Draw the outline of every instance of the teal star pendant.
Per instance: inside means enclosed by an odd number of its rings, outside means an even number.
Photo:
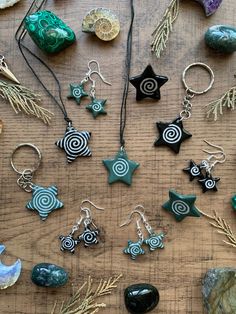
[[[124,149],[122,147],[119,152],[117,154],[114,159],[107,159],[102,161],[104,165],[107,169],[109,173],[109,177],[108,180],[109,184],[119,181],[126,183],[127,185],[131,185],[132,183],[132,177],[134,172],[139,166],[139,164],[134,161],[128,159],[128,157]]]
[[[107,113],[104,108],[105,105],[107,100],[102,100],[101,98],[101,100],[94,98],[93,98],[91,103],[90,104],[86,106],[86,109],[91,112],[94,118],[95,118],[99,115],[102,115],[107,114]]]
[[[157,249],[163,249],[164,247],[163,241],[164,237],[165,237],[163,233],[157,234],[154,233],[150,235],[149,238],[145,239],[144,242],[146,244],[149,246],[150,251],[153,251]]]
[[[58,194],[56,186],[51,186],[47,188],[41,187],[42,186],[33,185],[32,190],[32,199],[28,203],[26,206],[27,209],[36,210],[39,214],[39,215],[42,220],[46,220],[46,219],[51,212],[57,209],[59,209],[63,207],[63,203],[56,198],[57,194]]]
[[[173,190],[169,190],[169,201],[162,205],[163,208],[173,214],[176,220],[176,221],[180,222],[181,221],[188,216],[196,217],[200,217],[201,215],[198,209],[195,207],[196,195],[184,195],[180,194]]]
[[[130,240],[128,240],[128,246],[122,251],[126,254],[129,254],[131,258],[131,259],[135,260],[137,256],[145,254],[145,252],[142,248],[141,246],[143,242],[139,241],[137,242],[133,242]]]
[[[68,98],[75,99],[78,105],[79,103],[80,105],[81,99],[82,98],[87,96],[89,95],[85,92],[83,84],[70,84],[70,95],[69,93]]]

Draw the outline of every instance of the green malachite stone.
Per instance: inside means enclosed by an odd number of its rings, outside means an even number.
[[[31,276],[32,282],[39,286],[46,287],[59,287],[65,285],[68,280],[68,274],[63,268],[53,264],[45,263],[41,263],[34,266]]]
[[[208,46],[220,52],[225,53],[232,53],[236,51],[236,28],[232,26],[224,25],[217,25],[210,27],[205,34],[205,41]]]
[[[235,314],[236,312],[236,268],[217,268],[208,270],[203,280],[203,284],[202,291],[204,304],[208,314]]]
[[[25,23],[25,27],[29,34],[32,39],[39,48],[46,52],[51,54],[59,52],[75,42],[76,38],[75,34],[72,29],[68,26],[59,18],[53,13],[49,11],[40,11],[26,17],[24,23]]]
[[[136,314],[143,314],[148,312],[152,310],[156,307],[159,302],[159,293],[157,289],[153,286],[149,284],[143,283],[139,284],[134,284],[126,288],[124,292],[125,304],[127,309],[129,313]]]

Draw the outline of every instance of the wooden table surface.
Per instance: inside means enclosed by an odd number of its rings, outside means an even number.
[[[168,76],[170,81],[161,89],[162,98],[159,102],[147,101],[136,103],[135,90],[131,85],[129,91],[126,136],[127,151],[130,158],[140,163],[140,167],[134,174],[132,187],[119,183],[110,186],[107,182],[107,172],[102,163],[102,159],[114,156],[118,150],[119,116],[123,84],[126,37],[130,18],[129,1],[86,0],[48,1],[47,7],[68,23],[77,33],[77,44],[52,57],[47,56],[35,49],[45,61],[49,63],[61,81],[64,99],[68,96],[68,83],[80,81],[85,73],[88,60],[95,59],[99,61],[103,75],[112,83],[112,88],[98,81],[97,97],[107,99],[108,115],[95,120],[85,109],[86,100],[79,107],[72,101],[66,101],[67,109],[77,128],[92,131],[91,147],[93,152],[92,158],[81,158],[67,166],[64,154],[53,143],[64,135],[65,123],[59,110],[41,88],[27,67],[14,40],[14,33],[30,3],[23,0],[14,7],[0,12],[0,53],[6,56],[9,67],[22,83],[42,95],[42,104],[56,115],[48,127],[39,121],[21,114],[16,115],[7,103],[1,101],[1,118],[4,122],[4,131],[0,139],[0,176],[1,180],[0,199],[0,240],[8,249],[2,261],[12,263],[19,257],[23,263],[23,272],[17,284],[1,292],[0,307],[2,314],[49,314],[55,301],[69,298],[73,286],[80,286],[90,274],[95,280],[123,272],[123,278],[114,295],[103,299],[109,306],[99,312],[118,314],[126,313],[123,296],[124,288],[133,283],[145,282],[153,284],[160,290],[160,303],[153,313],[177,314],[204,312],[201,294],[201,280],[207,270],[212,267],[235,266],[235,249],[225,246],[222,241],[223,237],[210,227],[206,218],[188,218],[178,224],[172,216],[160,207],[168,198],[168,192],[171,187],[184,194],[193,193],[197,195],[197,206],[202,210],[209,213],[214,209],[231,224],[232,229],[236,232],[236,218],[229,201],[236,190],[235,179],[236,150],[234,146],[236,135],[235,112],[228,111],[217,123],[206,121],[204,105],[218,97],[235,84],[235,55],[224,56],[209,49],[204,45],[203,36],[209,26],[217,24],[236,24],[236,9],[235,0],[225,0],[218,11],[211,18],[206,18],[201,6],[193,1],[182,1],[180,14],[166,50],[159,61],[150,52],[150,35],[156,23],[160,20],[169,1],[135,0],[135,16],[131,75],[138,75],[150,62],[158,74]],[[211,91],[202,96],[196,96],[193,102],[192,118],[184,123],[186,127],[194,136],[182,145],[180,154],[175,155],[166,147],[154,148],[153,143],[158,134],[154,123],[159,120],[169,121],[175,117],[181,109],[181,102],[184,92],[181,80],[181,74],[186,66],[199,60],[211,66],[215,74],[215,83]],[[9,162],[13,147],[24,142],[35,143],[43,153],[43,163],[33,179],[35,183],[45,186],[56,184],[59,190],[59,197],[65,204],[64,208],[51,214],[46,222],[40,221],[38,215],[24,208],[30,196],[16,185],[17,175],[11,168]],[[122,229],[118,227],[126,218],[129,212],[138,204],[145,206],[148,219],[157,231],[166,230],[167,234],[164,250],[144,255],[134,262],[121,252],[129,239],[136,240],[134,224]],[[88,249],[81,247],[72,255],[61,252],[58,236],[67,233],[80,214],[80,202],[87,198],[105,208],[104,212],[92,210],[93,216],[102,233],[101,244]],[[204,147],[203,138],[223,146],[227,155],[227,163],[217,166],[214,173],[221,178],[218,192],[202,194],[197,182],[191,183],[182,171],[190,158],[199,161],[207,156],[201,151]],[[106,44],[81,31],[81,21],[88,10],[101,6],[113,9],[121,20],[121,33],[115,41]],[[39,262],[50,262],[64,267],[71,273],[67,286],[57,289],[40,288],[32,284],[30,277],[32,267]],[[197,89],[207,85],[207,75],[199,70],[188,77]],[[36,69],[51,90],[56,93],[55,84],[40,65],[35,64]],[[27,152],[17,159],[22,165],[29,167],[32,160]],[[34,49],[34,45],[28,37],[27,43]]]

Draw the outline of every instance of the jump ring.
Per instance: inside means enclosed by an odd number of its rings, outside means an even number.
[[[186,67],[184,71],[183,70],[182,79],[183,83],[186,90],[190,91],[191,93],[196,94],[198,95],[203,94],[209,91],[212,87],[214,82],[214,78],[215,78],[213,70],[206,64],[201,62],[195,62],[197,63],[193,63]],[[205,90],[201,91],[196,91],[188,86],[186,82],[186,74],[188,70],[194,66],[198,66],[202,67],[209,73],[210,77],[210,83],[208,87]]]
[[[21,175],[24,173],[24,170],[21,171],[17,169],[17,168],[14,164],[14,156],[15,154],[20,148],[25,147],[29,147],[35,150],[38,156],[38,161],[35,167],[31,170],[33,174],[37,169],[38,169],[42,159],[42,155],[39,149],[34,144],[28,143],[23,143],[21,144],[20,144],[13,150],[10,162],[12,167],[14,171]]]

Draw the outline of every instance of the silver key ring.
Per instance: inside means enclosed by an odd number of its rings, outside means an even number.
[[[193,63],[186,67],[184,71],[183,70],[182,78],[183,84],[186,90],[193,94],[195,94],[200,95],[205,93],[209,91],[212,87],[213,86],[215,77],[214,74],[213,70],[206,64],[201,62],[195,62],[197,63]],[[189,87],[186,82],[186,74],[189,69],[196,66],[198,66],[203,68],[209,73],[210,77],[210,83],[208,87],[205,90],[201,91],[197,91]]]
[[[39,167],[42,159],[42,155],[39,149],[34,144],[28,143],[23,143],[21,144],[20,144],[13,150],[10,162],[12,167],[14,171],[21,175],[23,174],[25,170],[19,170],[14,164],[14,156],[15,154],[20,148],[25,147],[29,147],[36,151],[38,158],[38,162],[37,162],[35,167],[32,169],[27,169],[30,170],[33,174]]]

